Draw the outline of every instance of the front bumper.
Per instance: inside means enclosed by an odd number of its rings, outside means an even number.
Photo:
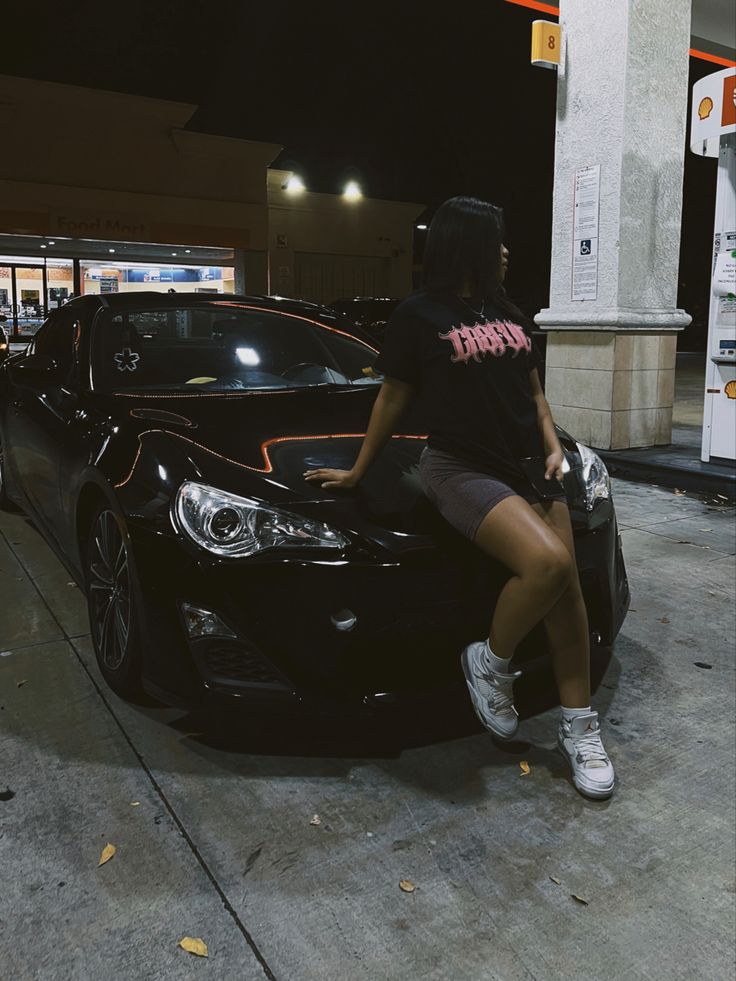
[[[147,645],[144,683],[159,697],[191,706],[210,699],[234,704],[246,698],[251,705],[341,704],[355,707],[378,704],[450,686],[461,679],[458,654],[465,644],[486,635],[495,599],[507,578],[506,572],[458,537],[451,550],[427,549],[406,552],[395,562],[364,561],[338,562],[277,557],[221,562],[196,554],[182,541],[132,524],[130,532],[145,607]],[[576,557],[594,643],[611,646],[628,609],[629,590],[612,503],[602,502],[594,530],[576,530]],[[236,636],[190,641],[181,614],[182,601],[213,611]],[[518,663],[544,660],[548,654],[543,627],[537,624],[516,652]],[[352,629],[338,629],[352,618],[356,618]]]

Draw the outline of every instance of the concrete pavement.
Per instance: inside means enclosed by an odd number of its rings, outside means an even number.
[[[417,738],[411,726],[391,736],[308,722],[274,734],[260,727],[218,736],[204,733],[202,720],[172,709],[124,704],[105,687],[91,654],[83,597],[23,515],[0,514],[0,975],[10,981],[276,978],[280,981],[414,979],[465,981],[536,979],[718,979],[731,977],[734,960],[734,610],[736,531],[733,507],[657,487],[613,481],[632,593],[631,609],[595,699],[620,782],[611,802],[591,803],[576,794],[554,745],[555,710],[523,720],[520,741],[502,750],[463,719]],[[200,960],[176,946],[184,934],[206,940],[210,958]],[[118,848],[113,860],[98,869],[99,854],[108,841]],[[412,894],[398,888],[402,878],[416,883]],[[520,760],[529,761],[531,773],[521,777]]]

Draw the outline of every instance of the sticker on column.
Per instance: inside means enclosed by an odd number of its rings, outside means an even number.
[[[140,358],[139,354],[126,347],[122,351],[115,354],[114,358],[118,371],[122,372],[127,371],[133,372],[137,370],[138,365]]]
[[[571,289],[571,299],[574,301],[597,300],[598,267],[599,204],[600,190],[600,164],[579,169],[575,172],[574,189],[573,242]]]

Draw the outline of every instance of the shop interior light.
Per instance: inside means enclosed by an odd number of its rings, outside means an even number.
[[[113,248],[109,248],[108,251],[110,253],[114,253],[116,250]]]
[[[191,249],[186,249],[184,250],[185,254],[189,254],[191,253]]]
[[[306,189],[305,185],[301,177],[293,173],[281,187],[290,194],[298,194],[304,192]]]
[[[426,231],[428,227],[426,224],[418,224],[416,227],[417,230],[422,231]]]
[[[179,254],[176,252],[172,252],[171,254],[172,256],[176,256]]]
[[[343,192],[343,197],[347,200],[354,201],[360,199],[363,195],[360,185],[355,181],[349,181],[346,185]]]
[[[55,240],[50,240],[47,244],[52,246],[56,244]]]
[[[47,245],[45,244],[41,244],[40,247],[42,249],[46,249],[47,247]]]

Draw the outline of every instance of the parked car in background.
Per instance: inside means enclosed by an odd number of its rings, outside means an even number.
[[[0,315],[0,363],[8,357],[10,352],[9,343],[9,338],[3,325],[7,322],[7,318],[3,315]]]
[[[417,474],[425,433],[418,400],[354,493],[327,491],[303,480],[306,468],[349,467],[357,455],[382,378],[373,367],[378,347],[334,312],[298,301],[239,296],[134,292],[75,298],[50,315],[26,350],[0,365],[0,505],[14,503],[25,510],[86,593],[92,640],[100,669],[111,688],[127,697],[143,689],[171,703],[326,707],[356,714],[457,685],[464,692],[458,654],[469,641],[485,635],[493,599],[510,575],[450,527],[425,498]],[[594,646],[610,648],[627,611],[629,591],[606,467],[594,452],[558,428],[566,458],[564,482],[575,536],[576,557]],[[519,661],[549,663],[546,635],[539,625],[520,646]]]
[[[396,299],[373,297],[358,297],[346,299],[336,300],[329,304],[330,308],[341,314],[366,331],[379,342],[383,342],[387,322],[390,316],[402,300]]]

